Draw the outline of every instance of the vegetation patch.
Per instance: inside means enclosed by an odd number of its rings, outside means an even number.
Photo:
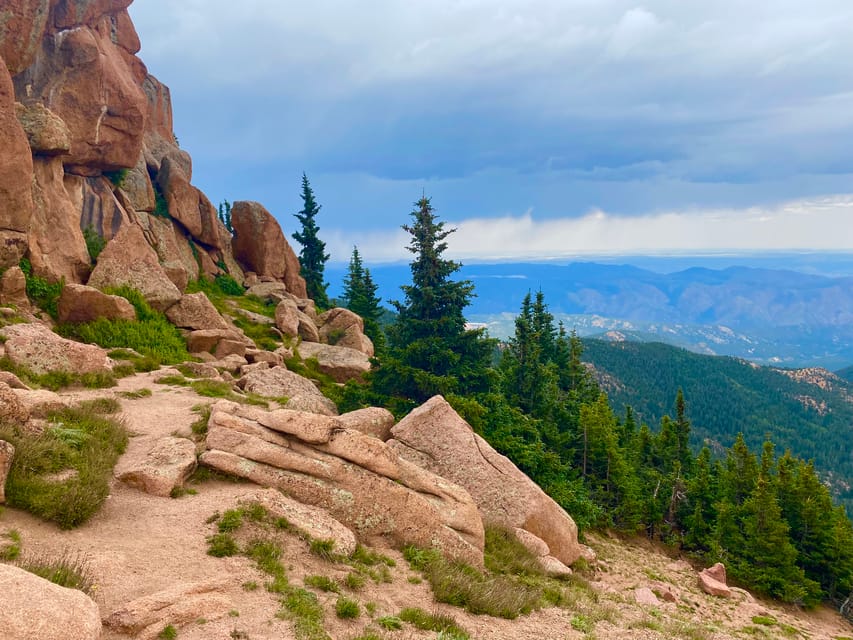
[[[341,595],[336,601],[335,610],[337,617],[343,619],[356,619],[360,617],[361,613],[360,607],[357,601]]]
[[[18,531],[14,529],[0,535],[0,562],[9,562],[17,559],[21,551],[21,537]]]
[[[411,624],[417,628],[422,630],[433,631],[448,635],[455,640],[468,640],[471,636],[450,616],[440,614],[427,612],[420,608],[405,608],[399,613],[398,618],[403,621]]]
[[[61,335],[110,349],[126,348],[150,358],[158,364],[175,364],[192,359],[186,348],[186,342],[176,327],[170,323],[164,314],[153,309],[137,290],[127,287],[121,287],[113,289],[107,289],[107,293],[124,297],[135,307],[138,320],[127,320],[99,318],[89,323],[60,325],[57,330]]]
[[[94,583],[87,558],[82,555],[72,553],[66,550],[60,556],[53,556],[42,554],[27,554],[23,556],[16,562],[16,566],[60,586],[67,588],[77,589],[92,596]]]
[[[7,500],[10,505],[24,509],[42,518],[56,522],[62,529],[69,529],[80,525],[97,512],[109,493],[109,483],[115,463],[127,445],[127,432],[120,422],[102,415],[91,407],[83,408],[77,407],[52,413],[48,415],[49,428],[39,435],[29,433],[17,426],[0,425],[0,438],[12,443],[16,451],[6,485]]]
[[[33,272],[32,265],[28,259],[24,258],[20,261],[19,265],[25,276],[26,284],[26,293],[30,300],[37,306],[49,314],[52,318],[56,319],[58,314],[58,301],[64,287],[64,279],[57,282],[51,282]]]

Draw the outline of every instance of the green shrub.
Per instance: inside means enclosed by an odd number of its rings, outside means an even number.
[[[120,169],[109,171],[104,171],[103,174],[115,187],[120,188],[122,187],[130,170],[129,168],[120,168]]]
[[[12,427],[0,427],[0,438],[10,441],[16,449],[6,487],[7,499],[10,505],[24,509],[42,518],[56,522],[63,529],[73,528],[83,523],[96,513],[108,495],[112,470],[120,454],[124,452],[127,442],[127,433],[121,423],[97,414],[91,409],[70,408],[49,415],[48,420],[54,427],[37,436]],[[64,479],[51,476],[61,472],[68,474]]]
[[[158,640],[175,640],[178,634],[176,629],[173,625],[169,624],[164,627],[157,635]]]
[[[348,573],[344,581],[346,587],[353,591],[357,591],[361,590],[364,586],[365,580],[364,576],[359,573],[353,571]]]
[[[337,617],[343,619],[356,619],[360,617],[361,613],[359,605],[356,601],[341,595],[336,602],[335,609]]]
[[[153,359],[159,364],[176,364],[190,359],[184,339],[177,328],[169,322],[165,315],[151,308],[138,291],[127,287],[106,290],[108,293],[125,297],[136,308],[137,320],[127,320],[99,318],[89,323],[61,325],[58,329],[59,334],[89,343],[93,343],[108,349],[129,348]]]
[[[309,548],[311,553],[327,561],[336,561],[338,554],[334,552],[335,542],[333,539],[312,539],[309,544]]]
[[[217,533],[207,538],[208,546],[207,554],[216,557],[225,557],[237,555],[239,552],[239,548],[235,540],[230,534],[224,533]]]
[[[95,228],[90,225],[83,230],[83,235],[89,256],[95,263],[103,250],[106,244],[105,240]]]
[[[403,621],[399,617],[395,616],[383,616],[376,620],[377,624],[381,627],[387,630],[401,630],[403,625]]]
[[[244,287],[237,282],[233,277],[227,274],[219,274],[215,277],[214,282],[215,286],[225,295],[232,296],[240,296],[244,295],[245,291]]]
[[[155,195],[155,210],[153,211],[153,215],[159,217],[170,220],[171,216],[168,208],[168,204],[156,180],[151,180]]]
[[[19,265],[24,273],[26,282],[26,291],[27,295],[32,302],[49,314],[52,318],[56,319],[58,314],[58,300],[64,287],[64,279],[57,282],[52,283],[44,278],[33,273],[32,266],[28,259],[22,258]]]

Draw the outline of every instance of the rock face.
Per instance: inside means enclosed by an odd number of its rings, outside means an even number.
[[[168,277],[160,266],[157,255],[145,239],[141,229],[134,225],[127,225],[106,246],[102,252],[88,282],[89,286],[101,289],[126,285],[139,290],[152,307],[159,310],[167,309],[181,298],[181,293]]]
[[[453,409],[441,396],[435,396],[407,416],[391,429],[393,438],[386,444],[400,456],[466,488],[474,499],[486,521],[494,521],[506,527],[523,529],[544,541],[548,546],[550,554],[568,566],[580,557],[581,549],[577,539],[577,528],[571,517],[508,459],[494,451]]]
[[[4,55],[0,59],[0,268],[16,265],[26,250],[26,236],[33,210],[33,202],[31,188],[33,172],[33,165],[27,138],[16,117],[12,82],[3,60]],[[0,34],[5,27],[0,20]],[[4,51],[3,43],[0,39],[0,51]]]
[[[205,451],[200,462],[216,469],[246,478],[261,485],[280,489],[301,502],[323,508],[367,542],[388,542],[441,548],[448,556],[482,566],[483,526],[475,505],[465,490],[397,456],[390,447],[375,438],[347,428],[335,418],[285,410],[270,412],[221,400],[214,406],[209,420]]]
[[[350,348],[360,351],[370,357],[374,355],[373,345],[369,338],[363,333],[363,322],[362,318],[350,310],[343,308],[334,308],[322,314],[317,318],[320,340],[331,345]]]
[[[211,277],[227,272],[242,284],[244,271],[234,255],[231,235],[218,220],[215,206],[192,183],[192,162],[189,154],[179,148],[173,130],[170,90],[150,74],[138,56],[140,42],[127,10],[132,0],[4,0],[0,9],[0,268],[12,266],[27,256],[36,274],[51,280],[85,284],[94,264],[87,252],[82,230],[90,228],[108,242],[129,227],[139,227],[168,278],[180,292],[200,274]],[[274,238],[265,245],[280,253],[281,268],[273,269],[295,294],[305,296],[297,261],[274,217],[263,219],[263,235],[243,238],[244,244]],[[161,277],[148,268],[144,276],[155,284]],[[272,253],[261,251],[263,264],[276,262]],[[154,306],[165,310],[165,300],[157,300]]]
[[[166,625],[170,624],[178,628],[203,618],[207,620],[215,620],[224,616],[233,606],[230,598],[226,595],[227,581],[223,579],[194,583],[178,584],[162,591],[129,602],[106,617],[103,623],[111,630],[142,640],[155,640]]]
[[[305,281],[299,274],[300,269],[297,256],[285,238],[276,220],[263,206],[256,202],[239,201],[232,204],[232,225],[235,231],[234,246],[235,257],[245,265],[246,269],[254,272],[259,276],[267,276],[284,282],[289,292],[301,298],[307,298]]]
[[[3,440],[0,440],[0,505],[5,503],[5,483],[12,464],[15,449],[13,445]]]
[[[65,339],[52,332],[47,326],[39,323],[10,325],[0,330],[0,334],[6,337],[6,354],[15,364],[27,367],[36,373],[42,374],[52,371],[65,371],[79,374],[111,371],[112,363],[102,348]]]
[[[58,320],[62,323],[82,323],[89,322],[101,317],[108,319],[136,320],[136,311],[129,301],[120,296],[106,294],[92,287],[76,284],[69,284],[64,287],[58,303]]]
[[[728,598],[732,597],[732,592],[726,583],[726,572],[725,567],[721,562],[701,571],[698,576],[698,582],[700,587],[704,592],[714,596]]]
[[[297,409],[306,410],[327,415],[334,415],[338,413],[334,404],[321,393],[311,381],[280,366],[264,370],[253,370],[241,378],[238,382],[238,386],[247,392],[251,392],[268,398],[280,398],[285,397],[289,399],[287,407]]]
[[[317,360],[320,371],[328,375],[337,382],[342,383],[352,379],[357,379],[371,369],[370,361],[367,355],[361,351],[345,347],[316,343],[304,342],[299,345],[299,353],[304,359],[313,358]]]
[[[346,428],[358,430],[363,433],[377,438],[383,441],[387,441],[391,436],[391,429],[395,422],[393,414],[386,409],[377,407],[366,408],[346,413],[337,418]]]
[[[123,459],[115,472],[116,477],[129,485],[155,496],[168,497],[175,488],[181,486],[196,468],[196,453],[194,443],[188,439],[172,437],[159,439],[141,459]]]
[[[0,627],[3,631],[3,640],[30,640],[36,638],[40,640],[98,640],[101,633],[101,621],[98,607],[93,600],[79,590],[64,588],[17,567],[0,564],[0,590],[3,594],[3,605],[0,609]]]

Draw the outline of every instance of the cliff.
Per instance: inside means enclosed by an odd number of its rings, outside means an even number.
[[[85,284],[93,267],[84,236],[96,234],[108,242],[128,225],[138,226],[157,255],[162,272],[182,291],[191,279],[227,273],[243,284],[247,274],[285,283],[292,294],[306,297],[297,259],[272,215],[255,202],[234,209],[234,226],[240,236],[235,237],[219,222],[215,206],[192,182],[192,158],[179,147],[173,132],[170,90],[151,75],[138,55],[141,45],[127,10],[132,0],[4,0],[0,5],[0,268],[9,267],[28,257],[35,273],[48,279]],[[231,244],[241,247],[237,258]]]

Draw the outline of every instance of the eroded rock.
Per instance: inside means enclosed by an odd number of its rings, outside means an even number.
[[[157,440],[143,456],[135,459],[127,456],[119,462],[115,472],[116,477],[127,484],[155,496],[168,497],[175,488],[180,486],[196,468],[196,455],[195,444],[187,439],[168,436]]]
[[[203,292],[183,295],[179,301],[166,310],[166,315],[170,322],[178,327],[193,330],[230,330],[230,327]]]
[[[698,575],[698,583],[703,592],[716,597],[731,598],[732,592],[726,583],[726,573],[725,566],[721,563],[715,563],[712,567],[702,570]]]
[[[386,409],[377,407],[370,407],[342,414],[338,418],[339,422],[349,429],[354,429],[384,441],[388,440],[391,436],[391,429],[395,423],[395,419],[392,413]]]
[[[280,398],[285,397],[289,399],[288,408],[307,410],[328,415],[337,415],[337,410],[333,402],[324,396],[313,382],[281,366],[263,370],[255,370],[238,380],[238,386],[246,391],[268,398]],[[304,409],[310,406],[312,409]]]
[[[36,373],[43,374],[52,371],[65,371],[79,374],[112,371],[112,362],[107,356],[107,351],[94,345],[80,343],[60,337],[43,324],[36,323],[10,325],[0,329],[0,334],[6,337],[5,349],[7,355],[15,364],[24,366]]]
[[[120,296],[106,294],[93,287],[73,283],[66,285],[63,289],[58,302],[58,320],[62,323],[81,323],[90,322],[99,318],[118,320],[136,320],[136,312],[132,304],[126,299]]]
[[[349,380],[360,378],[371,369],[370,358],[364,353],[355,349],[318,343],[303,342],[298,348],[301,356],[305,359],[312,358],[317,360],[319,370],[329,376],[337,382],[343,383]]]

